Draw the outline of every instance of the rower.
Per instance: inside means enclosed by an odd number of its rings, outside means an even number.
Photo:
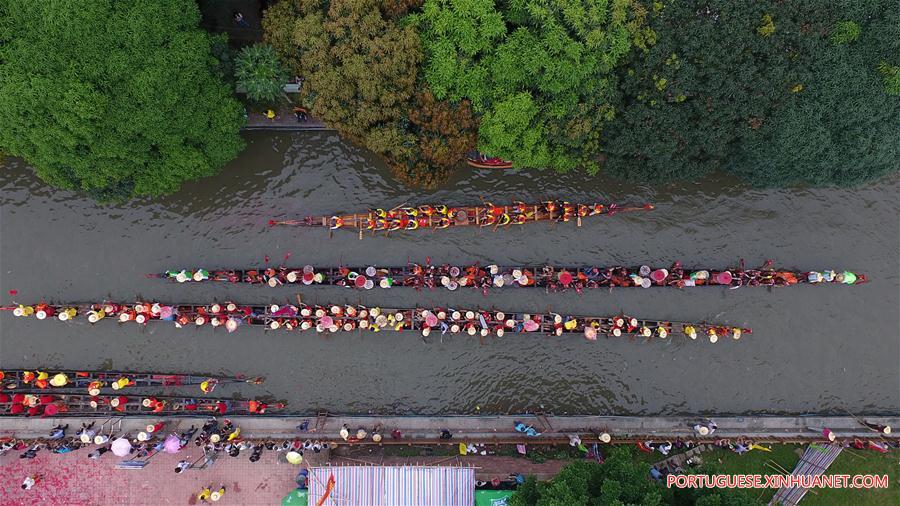
[[[835,276],[835,282],[839,283],[851,285],[855,284],[857,281],[857,276],[853,273],[849,271],[844,271]]]

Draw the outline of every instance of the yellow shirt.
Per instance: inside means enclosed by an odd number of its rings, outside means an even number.
[[[211,490],[207,488],[201,491],[198,495],[198,500],[204,501],[209,499],[211,494]]]
[[[270,119],[274,119],[276,115],[276,113],[272,110],[270,109],[265,112],[266,117]]]

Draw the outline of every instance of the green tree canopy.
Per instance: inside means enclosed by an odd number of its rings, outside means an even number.
[[[717,169],[730,171],[759,186],[800,183],[823,184],[853,184],[897,170],[900,151],[900,100],[888,93],[880,63],[897,64],[900,48],[900,13],[889,1],[840,0],[825,9],[812,0],[794,2],[719,0],[698,11],[695,5],[668,3],[651,16],[650,25],[658,37],[648,52],[632,52],[629,68],[621,70],[622,103],[617,104],[616,118],[605,130],[604,146],[607,156],[604,169],[611,174],[640,182],[695,178]]]
[[[425,51],[424,77],[438,98],[470,99],[476,111],[485,114],[479,132],[479,149],[493,155],[513,160],[518,167],[547,168],[564,172],[580,166],[596,172],[602,125],[614,116],[611,104],[615,90],[615,76],[612,71],[627,53],[640,30],[634,21],[643,14],[630,9],[632,0],[516,0],[500,3],[489,0],[426,0],[421,13],[413,17],[421,32]]]
[[[36,2],[28,0],[6,0],[0,4],[0,123],[0,146],[11,155],[24,157],[47,183],[65,188],[82,190],[99,199],[117,199],[174,192],[183,181],[213,175],[244,146],[238,132],[243,120],[242,109],[216,75],[218,62],[211,56],[211,36],[198,28],[200,13],[192,0],[117,0]]]
[[[418,2],[401,0],[385,3],[374,0],[333,0],[326,5],[316,0],[285,0],[266,10],[263,21],[266,37],[296,74],[304,77],[301,100],[313,116],[321,118],[345,137],[385,157],[400,180],[431,188],[442,182],[450,167],[462,161],[467,150],[474,148],[475,120],[467,103],[453,105],[435,98],[428,88],[417,80],[423,53],[415,26],[394,19]]]
[[[276,101],[283,93],[283,87],[288,77],[273,47],[267,44],[255,44],[241,49],[234,61],[234,70],[237,83],[246,93],[250,99],[259,102],[270,103]]]
[[[642,505],[649,506],[663,504],[670,496],[670,492],[650,479],[649,473],[650,465],[634,459],[628,448],[616,447],[610,449],[608,457],[603,464],[585,461],[568,464],[558,475],[548,482],[539,483],[530,478],[515,492],[510,501],[511,506],[585,506],[597,504]]]
[[[322,2],[313,0],[283,1],[266,11],[263,21],[268,40],[305,80],[301,90],[301,99],[309,108],[312,115],[321,119],[350,139],[376,152],[396,156],[407,156],[410,137],[397,123],[405,117],[414,94],[421,53],[418,35],[413,27],[397,24],[382,14],[377,0],[334,0],[324,7]]]

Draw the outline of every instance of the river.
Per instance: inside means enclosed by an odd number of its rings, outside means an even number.
[[[874,414],[900,411],[900,178],[895,175],[855,189],[753,189],[724,176],[664,186],[632,185],[582,174],[463,170],[437,192],[419,193],[396,183],[379,160],[330,133],[259,133],[247,134],[248,149],[218,176],[187,184],[175,196],[102,206],[79,194],[49,188],[21,161],[8,159],[0,173],[0,284],[3,300],[21,302],[156,299],[175,302],[204,302],[212,299],[267,303],[292,299],[299,288],[174,284],[144,278],[144,273],[182,268],[259,266],[267,253],[276,264],[290,251],[292,264],[400,264],[430,256],[434,262],[617,264],[666,264],[679,259],[687,266],[728,267],[743,257],[751,267],[771,258],[780,266],[801,269],[847,269],[868,274],[872,282],[859,286],[800,286],[787,289],[635,289],[549,294],[536,290],[495,290],[486,297],[472,291],[352,290],[300,287],[305,300],[390,306],[456,304],[536,312],[551,308],[574,314],[629,313],[656,319],[711,320],[753,327],[753,335],[714,344],[677,338],[661,342],[509,335],[484,342],[465,336],[423,339],[410,333],[291,334],[243,328],[231,334],[209,328],[178,330],[169,325],[90,325],[82,319],[70,324],[0,316],[0,367],[93,368],[266,375],[269,380],[259,387],[221,388],[221,395],[266,396],[287,401],[294,412],[413,413],[509,413],[542,408],[559,414],[832,413]],[[656,205],[656,211],[587,219],[583,226],[538,224],[500,231],[464,229],[359,239],[353,232],[283,227],[267,228],[266,220],[412,203],[473,203],[483,197],[496,203],[552,197]]]

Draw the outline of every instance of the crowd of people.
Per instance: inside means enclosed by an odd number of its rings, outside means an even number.
[[[105,302],[89,306],[88,321],[93,323],[110,315],[120,322],[134,322],[142,325],[154,320],[173,321],[178,328],[188,325],[222,327],[231,332],[244,324],[267,327],[272,330],[302,331],[313,329],[319,333],[360,330],[418,331],[426,338],[434,332],[486,337],[490,335],[501,337],[507,332],[516,333],[538,332],[550,335],[581,334],[588,340],[596,340],[599,336],[618,337],[625,335],[665,339],[677,331],[693,340],[704,334],[713,344],[725,336],[738,340],[751,329],[703,323],[681,323],[640,319],[624,315],[604,317],[562,315],[557,313],[542,314],[506,313],[501,311],[473,310],[460,310],[449,308],[384,309],[377,307],[342,305],[327,306],[302,304],[247,306],[229,302],[206,305],[174,306],[152,303],[124,304]],[[48,311],[55,312],[57,307],[51,306]],[[79,311],[73,307],[65,310]]]
[[[867,282],[866,276],[849,271],[794,271],[771,268],[771,261],[757,269],[745,269],[742,262],[738,268],[723,270],[685,269],[678,261],[668,268],[644,266],[585,267],[525,266],[472,265],[466,266],[415,264],[399,267],[338,267],[317,269],[309,265],[299,268],[281,266],[242,270],[194,270],[166,271],[165,277],[181,283],[192,281],[214,281],[235,283],[262,284],[275,287],[287,284],[322,284],[359,289],[388,288],[396,286],[433,289],[442,287],[452,291],[465,287],[477,289],[486,294],[489,289],[505,287],[541,287],[552,293],[572,289],[580,293],[583,289],[626,287],[667,287],[726,286],[732,288],[751,286],[779,287],[806,284],[832,283],[853,285]]]
[[[327,226],[332,229],[349,228],[375,232],[382,231],[413,230],[421,228],[440,229],[456,226],[498,227],[524,224],[529,222],[540,221],[568,222],[574,220],[580,223],[581,218],[598,215],[612,215],[616,213],[641,210],[650,210],[654,207],[648,204],[640,207],[621,207],[615,204],[581,204],[560,200],[532,204],[516,201],[512,205],[500,206],[487,202],[480,206],[460,207],[453,207],[442,205],[403,206],[387,210],[378,208],[362,214],[344,216],[316,217],[307,217],[300,222],[290,221],[270,221],[271,226],[281,224],[311,226]]]

